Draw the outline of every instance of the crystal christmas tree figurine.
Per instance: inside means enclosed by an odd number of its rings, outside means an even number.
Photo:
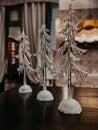
[[[30,61],[32,54],[31,56],[30,49],[30,44],[28,40],[28,37],[25,35],[24,30],[20,36],[19,37],[20,41],[19,54],[15,57],[19,58],[19,65],[20,63],[18,70],[19,74],[21,72],[23,72],[23,84],[19,89],[19,93],[27,93],[32,92],[32,90],[30,86],[28,85],[27,84],[26,75],[28,70],[29,71],[33,71]]]
[[[50,101],[54,99],[52,94],[47,90],[47,71],[51,71],[50,72],[52,71],[52,67],[51,69],[53,62],[51,59],[52,56],[54,52],[51,48],[50,44],[50,40],[51,38],[48,34],[49,30],[47,29],[45,25],[42,25],[42,26],[39,31],[40,41],[39,40],[40,44],[40,47],[38,51],[35,55],[37,57],[38,61],[38,65],[36,69],[36,71],[38,74],[39,75],[42,77],[43,77],[43,90],[38,93],[37,96],[37,100],[44,101]]]
[[[63,102],[62,100],[58,107],[59,110],[64,113],[75,114],[81,113],[82,109],[80,105],[77,101],[72,98],[72,85],[71,80],[72,74],[73,72],[75,76],[79,78],[83,79],[87,76],[87,72],[85,72],[81,70],[76,66],[76,62],[80,61],[80,58],[77,58],[76,55],[78,54],[82,54],[86,52],[86,50],[82,49],[81,49],[76,45],[78,44],[74,41],[74,37],[77,31],[77,27],[76,29],[74,22],[76,22],[75,19],[74,15],[73,14],[72,6],[70,3],[69,8],[68,18],[65,20],[66,24],[65,28],[59,33],[63,34],[65,41],[63,45],[57,50],[61,55],[61,57],[59,61],[60,68],[61,68],[59,72],[56,74],[60,77],[63,77],[66,73],[68,77],[68,99],[64,99]]]

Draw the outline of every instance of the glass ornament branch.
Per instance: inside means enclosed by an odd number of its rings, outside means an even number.
[[[30,42],[28,41],[28,37],[25,35],[24,30],[19,37],[20,40],[19,53],[16,57],[19,59],[19,66],[18,71],[19,73],[23,72],[23,85],[20,87],[19,92],[24,93],[28,92],[32,92],[32,91],[29,85],[27,85],[27,79],[26,81],[27,72],[29,71],[34,72],[34,69],[32,68],[31,61],[32,54],[30,52]]]
[[[76,57],[77,54],[82,55],[84,52],[85,54],[87,50],[81,49],[77,46],[77,44],[74,39],[75,34],[79,31],[78,30],[75,25],[76,21],[75,16],[73,14],[72,6],[70,3],[69,9],[68,16],[65,20],[65,28],[59,33],[62,34],[65,40],[64,44],[56,51],[59,53],[60,53],[61,57],[59,61],[59,64],[61,69],[58,73],[57,71],[57,75],[60,77],[64,77],[65,74],[67,74],[68,78],[68,86],[70,89],[71,85],[71,81],[72,73],[74,73],[76,77],[79,77],[83,79],[87,76],[87,72],[85,72],[79,69],[76,65],[76,63],[80,61],[80,60],[81,59]]]
[[[47,70],[51,72],[52,70],[51,65],[52,67],[53,62],[52,59],[51,59],[54,53],[53,49],[51,48],[50,43],[51,38],[50,35],[48,35],[49,30],[47,29],[45,25],[42,25],[42,26],[39,31],[40,41],[39,40],[40,44],[40,47],[36,54],[33,54],[37,57],[38,63],[38,65],[35,71],[38,73],[40,74],[38,75],[43,75],[43,89],[46,90],[47,84]]]

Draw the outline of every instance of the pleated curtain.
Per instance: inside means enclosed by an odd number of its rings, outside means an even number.
[[[2,82],[4,76],[5,70],[5,7],[0,7],[0,82]]]
[[[33,54],[37,52],[38,49],[40,44],[39,43],[39,36],[38,31],[43,24],[45,24],[45,3],[36,2],[38,3],[32,2],[34,3],[24,3],[22,10],[22,30],[24,30],[29,39],[32,56],[31,63],[32,63],[32,67],[35,69],[37,65],[37,61],[36,57],[33,56]],[[27,75],[32,82],[35,83],[41,83],[41,80],[36,73],[37,72],[34,72],[28,71]]]

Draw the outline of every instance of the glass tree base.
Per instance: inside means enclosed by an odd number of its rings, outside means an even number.
[[[54,100],[54,98],[51,92],[47,90],[44,90],[40,91],[37,95],[37,100],[42,101],[50,101]]]
[[[72,98],[67,98],[69,99],[65,99],[61,101],[58,107],[58,110],[63,113],[68,114],[80,114],[82,111],[81,104],[80,106],[79,102]]]
[[[21,93],[31,93],[32,91],[31,87],[29,85],[25,84],[26,85],[23,85],[19,88],[18,92]]]

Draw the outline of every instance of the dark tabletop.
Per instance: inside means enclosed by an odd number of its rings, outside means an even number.
[[[98,130],[98,89],[80,88],[74,88],[74,98],[75,98],[81,103],[83,110],[83,112],[82,113],[78,115],[74,115],[64,114],[60,113],[57,108],[60,102],[66,95],[65,88],[63,87],[48,87],[48,88],[52,93],[54,97],[54,101],[48,102],[41,102],[36,100],[36,96],[38,92],[42,89],[41,87],[33,86],[32,88],[33,92],[29,94],[19,94],[18,91],[18,87],[12,89],[5,92],[0,95],[0,130]]]

